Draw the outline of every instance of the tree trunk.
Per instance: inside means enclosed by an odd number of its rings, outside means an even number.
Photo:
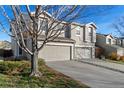
[[[30,76],[41,77],[42,75],[43,74],[39,71],[38,66],[38,52],[36,50],[33,55],[31,57],[31,72]]]

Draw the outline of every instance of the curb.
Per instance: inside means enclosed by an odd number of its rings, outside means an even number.
[[[100,67],[114,71],[122,73],[124,73],[124,71],[117,69],[105,66],[100,65],[93,63],[81,61],[78,61],[86,64],[88,64],[93,65],[99,67]]]

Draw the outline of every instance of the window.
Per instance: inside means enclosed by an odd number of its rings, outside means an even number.
[[[93,29],[89,28],[89,35],[91,38],[92,34],[92,30]]]
[[[61,23],[57,23],[57,22],[53,24],[51,28],[52,29],[55,31],[60,31],[65,30],[64,26],[65,25]]]
[[[19,55],[22,55],[22,50],[19,46]]]
[[[18,52],[19,50],[19,56],[22,55],[22,49],[18,46],[19,47]],[[22,46],[22,43],[20,43],[20,46]]]
[[[76,35],[78,35],[79,37],[80,33],[80,26],[77,26],[76,29]]]
[[[91,42],[93,40],[93,36],[91,35],[93,35],[93,31],[92,27],[89,27],[88,30],[89,41]]]
[[[47,31],[48,27],[48,23],[47,19],[40,19],[38,29],[40,30]]]
[[[123,46],[123,40],[121,40],[121,46]]]
[[[65,37],[67,38],[71,38],[71,26],[69,25],[68,24],[65,28]]]
[[[22,48],[19,47],[18,51],[19,49],[19,56],[22,55]],[[27,46],[27,41],[25,39],[24,41]],[[22,43],[20,43],[20,46],[22,46]],[[21,42],[21,41],[20,40],[20,42]]]
[[[63,30],[63,25],[62,24],[58,24],[58,25],[57,24],[55,25],[56,26],[54,30],[57,30],[58,31],[59,30],[60,31],[60,30]],[[57,25],[57,26],[56,25]],[[54,27],[54,26],[53,26]]]

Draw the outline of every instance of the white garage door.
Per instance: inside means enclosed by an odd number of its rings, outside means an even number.
[[[87,58],[85,59],[91,58],[91,48],[76,48],[75,51],[75,58],[78,59]]]
[[[39,58],[42,58],[46,60],[47,61],[53,61],[66,60],[70,60],[70,55],[71,57],[70,52],[70,46],[63,46],[55,45],[57,46],[50,45],[48,45],[44,47],[39,53]]]

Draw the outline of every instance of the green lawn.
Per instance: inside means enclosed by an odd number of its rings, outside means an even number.
[[[29,63],[31,62],[23,61],[8,61],[0,62],[0,88],[10,87],[25,88],[25,87],[28,88],[30,87],[31,88],[45,87],[54,88],[77,88],[75,87],[84,88],[88,88],[88,86],[80,83],[81,82],[76,81],[69,77],[64,75],[63,74],[52,69],[45,65],[45,61],[44,63],[41,59],[39,62],[39,69],[43,74],[43,76],[39,78],[33,77],[29,77],[30,68],[30,64]]]

